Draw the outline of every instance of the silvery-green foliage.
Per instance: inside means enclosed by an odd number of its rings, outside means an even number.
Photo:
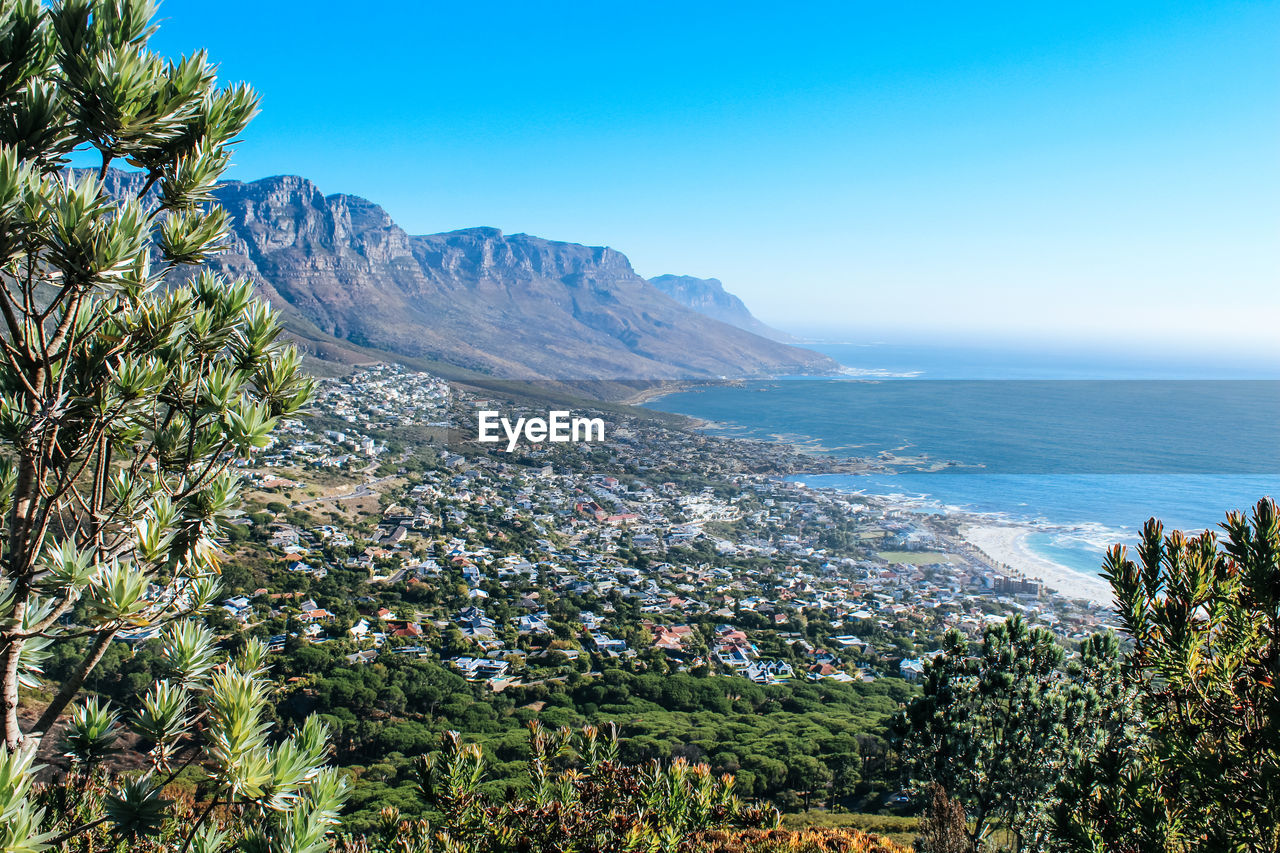
[[[149,775],[120,781],[106,804],[108,823],[120,835],[152,834],[165,820],[164,780],[179,765],[209,769],[208,787],[220,801],[250,801],[262,817],[254,827],[301,850],[322,842],[342,788],[322,772],[326,737],[316,723],[283,740],[265,723],[265,647],[253,643],[234,660],[225,660],[198,614],[217,599],[223,528],[240,511],[235,461],[267,445],[276,422],[306,406],[314,390],[272,309],[255,299],[251,282],[231,281],[199,267],[228,241],[228,219],[212,196],[237,138],[257,111],[257,96],[244,85],[222,86],[205,52],[168,60],[149,49],[157,9],[154,0],[0,0],[0,733],[0,776],[27,778],[34,748],[62,715],[72,714],[63,739],[70,758],[89,769],[111,754],[122,726],[141,736],[152,751]],[[161,638],[169,674],[126,709],[77,698],[85,679],[120,634]],[[21,784],[2,792],[4,851],[39,849],[42,816],[27,804],[28,789]],[[80,656],[62,683],[48,683],[45,671],[51,644],[73,636]],[[191,848],[212,851],[244,838],[245,831],[206,824],[187,828]],[[38,687],[52,697],[34,723],[19,717],[20,691]],[[99,158],[99,169],[70,169],[71,156]],[[129,180],[109,171],[113,165],[133,168]]]
[[[168,625],[165,630],[162,650],[163,660],[173,676],[188,687],[201,687],[207,684],[211,672],[218,661],[215,636],[208,627],[192,619],[188,619]]]
[[[163,680],[154,684],[141,701],[141,707],[136,711],[129,725],[133,731],[155,744],[153,752],[162,766],[167,766],[170,753],[180,737],[186,732],[191,722],[191,698],[182,687],[168,680]]]
[[[108,704],[93,696],[74,708],[63,736],[63,743],[68,757],[75,761],[91,765],[101,761],[118,751],[116,744],[119,738],[119,716]]]
[[[169,827],[167,837],[190,838],[194,849],[232,849],[222,846],[230,838],[243,848],[293,852],[324,849],[346,793],[345,780],[324,766],[329,750],[328,731],[316,716],[286,737],[279,738],[264,718],[269,684],[265,667],[265,646],[252,640],[234,659],[213,648],[211,632],[203,625],[189,621],[171,626],[163,635],[162,658],[172,665],[175,677],[156,682],[140,699],[138,708],[126,717],[93,697],[77,704],[63,739],[67,757],[80,767],[91,768],[113,753],[123,725],[152,744],[149,769],[143,776],[121,779],[101,803],[114,835],[129,838],[162,835],[167,815],[164,784],[185,767],[200,768],[210,801],[239,808],[244,817],[240,824]]]
[[[34,772],[39,769],[35,764],[35,744],[29,744],[11,752],[5,744],[0,744],[0,849],[10,853],[38,853],[49,848],[48,841],[52,834],[41,830],[44,814],[43,810],[35,807],[29,799]]]
[[[107,797],[104,803],[105,811],[117,835],[127,839],[159,834],[165,815],[165,803],[155,779],[149,774],[140,778],[125,780],[114,794]]]

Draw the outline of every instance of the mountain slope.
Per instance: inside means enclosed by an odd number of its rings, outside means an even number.
[[[648,279],[649,283],[679,303],[706,316],[775,341],[786,343],[796,343],[795,338],[760,321],[753,315],[739,297],[726,291],[720,279],[666,274]]]
[[[612,249],[551,241],[523,234],[505,235],[493,228],[476,228],[424,236],[406,235],[379,206],[351,195],[324,196],[309,180],[288,176],[220,186],[215,195],[231,215],[235,240],[211,265],[229,274],[251,276],[268,299],[286,314],[340,341],[408,356],[428,358],[496,376],[526,379],[663,379],[829,372],[836,366],[824,356],[769,340],[698,314],[672,300],[635,273],[626,257]]]

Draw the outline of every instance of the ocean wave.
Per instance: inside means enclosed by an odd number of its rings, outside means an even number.
[[[860,378],[893,379],[918,378],[924,375],[924,370],[896,370],[880,368],[859,368],[847,366],[841,366],[836,375],[829,377],[821,377],[831,381],[837,381],[842,378]]]
[[[1048,529],[1042,531],[1047,537],[1049,544],[1056,548],[1071,549],[1087,549],[1091,551],[1104,551],[1116,544],[1134,544],[1136,540],[1131,534],[1126,534],[1121,531],[1110,529],[1104,532],[1085,533],[1081,531]]]

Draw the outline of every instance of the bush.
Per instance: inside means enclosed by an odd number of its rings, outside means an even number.
[[[433,851],[469,851],[495,853],[517,850],[604,853],[657,850],[676,851],[732,850],[710,840],[709,831],[776,828],[780,817],[775,810],[746,806],[734,793],[733,776],[714,777],[707,765],[693,765],[678,759],[664,766],[656,761],[640,767],[619,763],[616,728],[549,731],[536,722],[530,725],[531,755],[527,785],[498,802],[485,795],[486,759],[478,744],[464,744],[454,731],[444,734],[440,750],[421,759],[418,766],[424,798],[439,815],[434,823],[400,819],[398,812],[386,811],[381,830],[371,837],[342,839],[340,849],[348,851],[381,850],[414,853]]]

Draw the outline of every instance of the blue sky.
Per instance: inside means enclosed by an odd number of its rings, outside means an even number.
[[[155,48],[171,54],[207,46],[227,79],[244,79],[261,91],[263,107],[236,156],[236,179],[291,172],[309,177],[326,193],[349,192],[377,201],[412,234],[482,225],[620,249],[646,277],[667,272],[719,277],[765,320],[792,329],[856,329],[863,335],[1070,342],[1125,341],[1280,355],[1280,3],[1173,2],[975,3],[372,3],[165,0]]]

